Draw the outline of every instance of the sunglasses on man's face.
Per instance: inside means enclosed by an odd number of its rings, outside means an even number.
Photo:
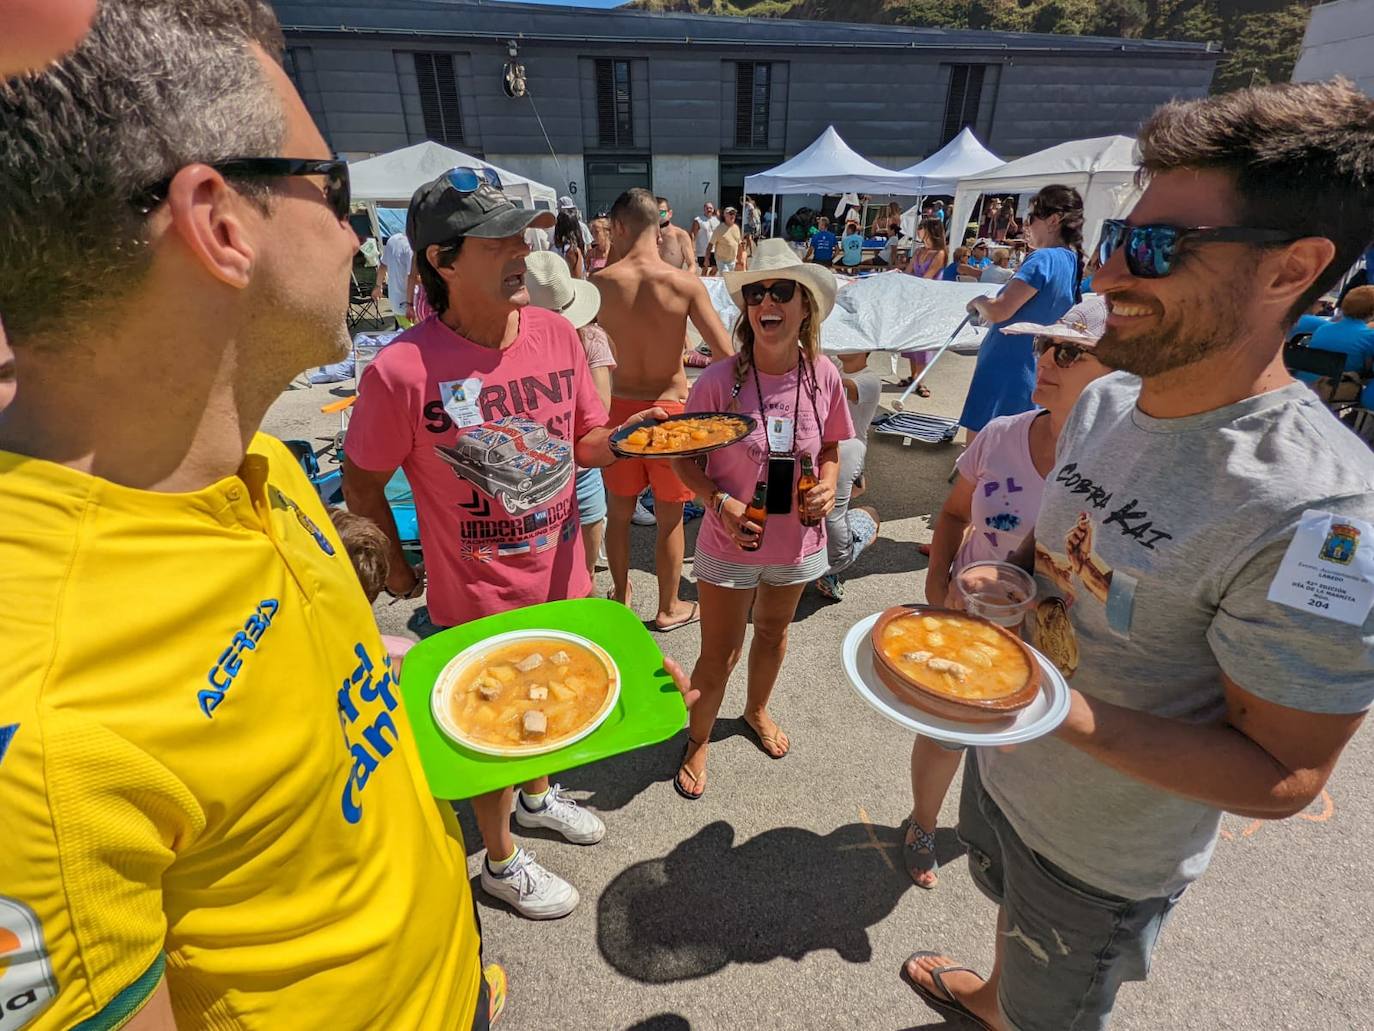
[[[795,280],[778,280],[770,284],[758,283],[752,283],[741,287],[741,295],[747,307],[753,307],[762,304],[765,295],[770,295],[778,304],[785,304],[791,301],[796,292],[797,284]]]
[[[1048,349],[1053,351],[1052,357],[1056,366],[1062,369],[1070,368],[1086,355],[1090,353],[1089,349],[1082,346],[1066,342],[1047,336],[1038,336],[1033,339],[1037,356],[1042,356]]]
[[[449,186],[463,194],[473,193],[481,187],[484,183],[498,190],[503,190],[502,182],[499,176],[494,170],[489,168],[455,167],[446,174],[446,180]]]
[[[1109,219],[1104,221],[1098,251],[1099,263],[1104,266],[1118,250],[1123,250],[1128,270],[1136,278],[1163,278],[1173,272],[1182,242],[1270,244],[1291,242],[1298,237],[1284,230],[1233,226],[1227,227],[1181,227],[1164,224],[1129,225],[1125,220]]]
[[[333,215],[340,221],[348,219],[351,208],[351,186],[347,161],[291,158],[253,158],[243,157],[210,163],[209,166],[228,179],[266,179],[305,176],[324,176],[323,196]],[[169,177],[137,193],[132,199],[135,208],[143,214],[149,214],[166,200],[173,177]]]

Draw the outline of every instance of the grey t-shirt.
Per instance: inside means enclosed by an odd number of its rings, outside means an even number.
[[[1091,384],[1077,404],[1061,436],[1036,526],[1038,602],[1031,628],[1034,642],[1084,693],[1117,705],[1189,722],[1215,721],[1225,714],[1222,671],[1247,691],[1279,705],[1316,713],[1356,713],[1374,704],[1374,615],[1356,626],[1268,600],[1268,593],[1304,509],[1315,509],[1366,522],[1374,520],[1374,456],[1301,382],[1198,416],[1158,421],[1136,409],[1139,380],[1119,373]],[[1217,837],[1221,811],[1136,781],[1051,736],[1006,752],[984,749],[977,753],[985,785],[1027,845],[1073,875],[1112,894],[1140,899],[1173,894],[1205,870]],[[1091,548],[1076,547],[1090,529]]]

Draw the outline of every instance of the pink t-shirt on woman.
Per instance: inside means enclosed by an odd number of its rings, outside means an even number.
[[[1049,414],[1040,409],[991,420],[957,460],[956,467],[961,475],[974,483],[970,527],[952,567],[957,571],[972,563],[983,561],[1005,561],[1013,554],[1032,530],[1039,512],[1045,481],[1036,469],[1030,453],[1029,432],[1036,417]]]
[[[796,454],[809,453],[820,471],[817,460],[822,444],[833,444],[855,436],[839,373],[832,362],[822,360],[813,363],[818,387],[814,411],[807,395],[810,376],[802,387],[799,418],[794,412],[799,368],[781,376],[751,371],[746,377],[734,408],[730,407],[737,359],[713,363],[694,383],[686,403],[686,412],[736,412],[754,417],[759,423],[752,434],[739,442],[709,454],[705,473],[718,487],[747,504],[753,495],[757,481],[766,477],[768,450],[764,416],[796,418]],[[791,514],[769,516],[760,548],[750,552],[737,546],[719,518],[708,508],[697,542],[697,550],[717,559],[743,564],[792,565],[826,547],[825,526],[805,527],[800,523],[795,500]],[[760,414],[755,375],[761,388],[766,412]]]

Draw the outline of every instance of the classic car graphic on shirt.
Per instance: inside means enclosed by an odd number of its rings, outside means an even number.
[[[454,446],[436,445],[436,451],[460,478],[499,502],[511,516],[546,503],[555,497],[566,487],[574,472],[572,443],[551,436],[542,424],[525,417],[507,417],[460,431]]]

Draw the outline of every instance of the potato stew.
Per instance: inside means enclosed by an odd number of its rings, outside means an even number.
[[[588,649],[568,640],[531,638],[514,642],[485,655],[482,661],[469,665],[451,695],[451,715],[456,726],[471,739],[492,746],[522,746],[550,743],[575,735],[599,715],[610,687],[609,673],[601,658]]]

